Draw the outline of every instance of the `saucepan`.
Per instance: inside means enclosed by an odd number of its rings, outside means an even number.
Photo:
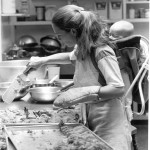
[[[56,98],[58,96],[62,93],[61,92],[66,90],[74,84],[73,81],[72,82],[68,82],[70,83],[64,86],[65,87],[53,86],[37,87],[30,88],[29,92],[33,100],[37,101],[38,102],[53,102]]]

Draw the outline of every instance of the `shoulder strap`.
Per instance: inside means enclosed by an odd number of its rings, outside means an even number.
[[[102,86],[105,86],[106,85],[106,81],[102,73],[98,67],[98,65],[96,61],[95,55],[95,51],[93,48],[91,51],[90,58],[91,56],[91,60],[94,66],[97,70],[99,72],[99,76],[98,81]]]

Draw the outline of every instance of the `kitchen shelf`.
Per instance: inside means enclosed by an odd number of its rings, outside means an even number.
[[[50,21],[15,21],[17,22],[13,22],[12,25],[18,26],[31,25],[50,25],[53,23]]]
[[[139,22],[139,23],[142,22],[147,22],[148,23],[149,22],[149,18],[136,18],[134,19],[125,19],[125,20],[133,23],[136,22],[134,23]]]
[[[17,22],[12,22],[12,25],[17,26],[33,25],[52,25],[52,22],[50,21],[15,21]],[[124,19],[126,20],[134,23],[135,22],[149,22],[149,18],[138,18],[136,19]],[[106,22],[111,23],[113,23],[119,20],[109,20]]]
[[[149,1],[129,1],[127,2],[125,3],[127,4],[149,4]]]
[[[31,16],[28,14],[22,14],[18,13],[10,14],[6,14],[2,13],[1,16],[6,16],[10,17],[8,16],[12,17],[15,16],[13,17],[26,16]]]

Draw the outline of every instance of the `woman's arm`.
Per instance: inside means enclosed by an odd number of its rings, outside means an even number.
[[[101,87],[98,94],[102,101],[103,100],[112,99],[120,97],[122,97],[125,91],[124,87],[114,87],[110,85],[106,85],[106,86]]]
[[[97,59],[98,66],[102,73],[106,81],[106,86],[101,87],[99,93],[101,99],[103,100],[107,99],[111,99],[123,96],[124,92],[124,84],[121,73],[118,63],[117,59],[114,52],[111,48],[107,47],[109,48],[106,47],[106,50],[101,50],[97,51],[96,59]]]
[[[70,52],[66,53],[59,53],[44,57],[31,57],[30,61],[28,65],[32,68],[37,68],[43,65],[48,64],[71,64],[70,56]]]

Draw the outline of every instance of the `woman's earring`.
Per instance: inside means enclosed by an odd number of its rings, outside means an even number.
[[[76,37],[76,30],[75,29],[71,29],[71,31],[72,35]]]

